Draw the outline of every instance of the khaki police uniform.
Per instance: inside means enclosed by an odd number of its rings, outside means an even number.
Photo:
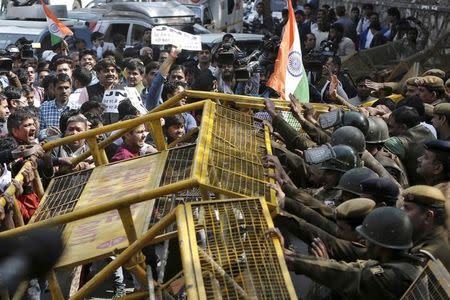
[[[434,231],[422,237],[418,240],[414,241],[414,245],[410,252],[415,253],[420,253],[425,254],[428,258],[441,260],[445,267],[450,271],[450,245],[448,237],[448,232],[444,225],[436,226]],[[434,187],[423,185],[416,185],[418,186],[413,186],[407,189],[403,192],[404,202],[411,202],[426,207],[445,208],[446,198],[440,190]]]

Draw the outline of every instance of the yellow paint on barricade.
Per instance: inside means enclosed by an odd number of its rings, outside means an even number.
[[[76,205],[75,210],[82,208],[98,205],[119,199],[131,194],[145,192],[158,187],[164,167],[168,152],[164,151],[156,154],[110,165],[95,168]],[[64,236],[66,247],[64,254],[56,267],[81,264],[99,257],[111,255],[114,251],[126,248],[129,243],[118,212],[114,210],[68,224],[64,231]],[[138,238],[147,230],[153,208],[154,200],[150,200],[131,205],[133,220]]]

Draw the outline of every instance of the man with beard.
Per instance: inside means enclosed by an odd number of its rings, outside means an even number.
[[[234,66],[231,64],[224,64],[224,65],[218,67],[218,72],[215,73],[218,74],[214,77],[218,78],[218,91],[222,93],[229,94],[234,94],[234,89],[236,85],[236,81],[234,75]]]
[[[57,75],[57,78],[55,86],[55,99],[53,100],[44,102],[41,107],[39,116],[40,130],[39,136],[40,140],[42,140],[49,136],[60,133],[59,126],[60,117],[63,112],[69,109],[68,103],[69,101],[69,97],[72,91],[72,81],[69,75],[63,73]]]

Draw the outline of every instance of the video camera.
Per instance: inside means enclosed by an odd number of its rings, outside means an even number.
[[[321,44],[319,50],[315,50],[303,56],[303,62],[306,70],[314,72],[321,72],[323,65],[326,61],[328,57],[331,57],[335,55],[337,50],[335,45],[332,41],[328,40],[324,40]]]
[[[219,66],[224,65],[233,65],[235,70],[234,72],[236,81],[247,81],[253,74],[259,70],[261,65],[263,66],[273,64],[275,60],[273,53],[276,53],[280,42],[279,37],[272,37],[265,40],[259,50],[255,50],[250,54],[246,56],[244,52],[240,51],[234,44],[234,39],[219,46],[215,54],[214,54],[217,59]]]

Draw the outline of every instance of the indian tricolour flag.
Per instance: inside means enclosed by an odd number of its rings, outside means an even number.
[[[289,100],[289,95],[292,94],[301,102],[309,102],[309,94],[308,81],[302,61],[302,55],[300,43],[300,38],[296,22],[291,0],[288,0],[288,21],[284,28],[282,39],[275,64],[274,72],[269,79],[267,85],[277,91],[284,100]]]
[[[41,0],[41,3],[46,16],[48,26],[50,34],[51,34],[51,44],[54,45],[60,42],[65,36],[69,36],[73,35],[73,32],[57,18],[44,2]]]

